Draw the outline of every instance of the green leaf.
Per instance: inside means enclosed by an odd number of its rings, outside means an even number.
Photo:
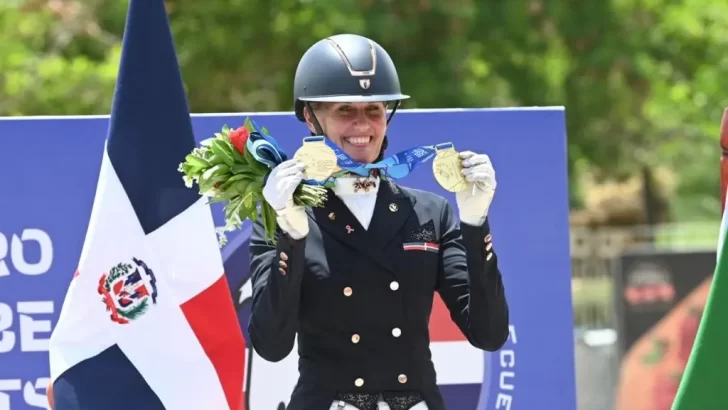
[[[215,175],[216,168],[213,167],[204,172],[200,177],[198,181],[198,184],[200,188],[200,192],[203,193],[209,192],[217,183],[223,183],[227,179],[227,175]]]
[[[243,179],[247,177],[245,175],[237,174],[239,175],[234,175],[226,180],[222,185],[221,184],[220,190],[226,191],[230,189],[234,184]]]
[[[275,245],[276,239],[277,222],[274,209],[267,202],[263,202],[261,206],[261,213],[263,218],[264,228],[266,233],[266,237]]]
[[[250,191],[249,187],[253,181],[253,180],[245,178],[241,180],[236,182],[231,188],[232,189],[242,195],[243,195]]]
[[[250,212],[249,217],[249,218],[252,222],[256,222],[258,219],[258,217],[257,212],[253,211],[254,212]]]
[[[258,162],[253,156],[247,148],[244,152],[244,158],[247,164],[248,165],[254,169],[252,170],[257,170],[256,164],[260,164]]]
[[[242,221],[246,219],[250,219],[251,221],[255,221],[257,217],[257,210],[254,202],[253,202],[251,197],[245,196],[242,202],[243,204],[240,209],[238,215],[239,219]]]
[[[246,162],[244,155],[240,153],[237,149],[233,147],[232,152],[233,160],[234,160],[236,164],[241,164]],[[244,153],[246,150],[244,146],[244,148]]]
[[[187,164],[194,168],[209,168],[211,165],[208,161],[204,159],[192,154],[188,154],[185,158],[186,164]]]
[[[253,124],[249,117],[246,117],[244,124],[244,125],[251,133],[255,131]]]
[[[211,148],[217,157],[221,158],[224,163],[230,167],[234,166],[235,162],[233,159],[232,153],[229,146],[226,142],[217,139],[212,142]]]
[[[262,178],[265,174],[257,171],[257,169],[247,164],[237,164],[231,167],[231,172],[237,176],[241,175],[245,176],[251,179]]]
[[[255,161],[254,166],[255,172],[261,175],[265,175],[272,171],[271,170],[267,165],[266,165],[257,161]]]
[[[261,193],[263,188],[263,180],[261,179],[253,179],[249,184],[248,189],[254,197],[257,193]]]
[[[228,176],[230,171],[230,167],[225,164],[218,164],[208,170],[209,171],[211,176],[224,176]]]
[[[242,205],[243,198],[239,196],[231,200],[229,204],[224,208],[225,216],[225,220],[227,221],[231,220],[233,216],[238,214],[239,209]]]
[[[226,202],[230,201],[240,194],[232,190],[224,190],[224,183],[216,192],[214,196],[209,199],[208,203],[219,203]]]
[[[213,177],[209,179],[204,179],[202,178],[198,181],[199,191],[201,194],[205,194],[211,192],[217,183],[221,183],[224,181],[224,177]]]
[[[189,163],[182,163],[178,169],[181,172],[189,176],[193,174],[197,174],[198,172],[198,168],[193,165]]]
[[[249,209],[253,207],[254,205],[253,201],[252,192],[249,192],[244,196],[243,201],[245,207]]]

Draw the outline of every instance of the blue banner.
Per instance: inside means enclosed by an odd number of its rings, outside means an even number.
[[[576,409],[571,298],[565,113],[562,108],[535,108],[531,109],[433,110],[398,111],[389,129],[389,154],[420,146],[451,141],[456,149],[488,153],[496,169],[498,186],[491,214],[493,242],[497,250],[511,310],[511,337],[501,351],[485,354],[470,346],[451,321],[443,305],[436,297],[431,324],[433,358],[439,375],[438,381],[449,410]],[[58,118],[0,118],[0,158],[2,162],[0,205],[0,410],[26,410],[46,408],[45,388],[48,380],[48,340],[80,256],[93,203],[108,122],[108,117],[62,117]],[[279,363],[267,363],[249,350],[246,365],[246,410],[275,410],[286,403],[298,374],[295,353]],[[209,138],[225,124],[237,128],[247,115],[269,130],[286,152],[295,152],[309,130],[290,113],[226,115],[194,115],[193,122],[198,141]],[[242,231],[230,233],[228,244],[222,251],[232,295],[239,308],[241,323],[246,330],[250,289],[248,278],[248,242],[250,230],[247,224]],[[435,182],[429,162],[397,182],[403,185],[439,193],[456,205],[454,194],[445,191]],[[224,226],[222,206],[214,205],[216,224]]]

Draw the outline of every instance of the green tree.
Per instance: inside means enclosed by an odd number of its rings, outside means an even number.
[[[230,112],[290,110],[293,74],[300,55],[315,41],[333,33],[354,32],[373,37],[392,53],[396,60],[404,88],[413,96],[406,108],[523,106],[566,105],[573,204],[578,207],[579,188],[576,177],[587,171],[606,177],[623,177],[659,166],[673,167],[681,176],[679,196],[672,202],[678,218],[716,217],[720,211],[718,201],[718,129],[728,83],[728,58],[723,54],[728,37],[728,3],[720,0],[605,0],[590,2],[574,0],[521,0],[483,3],[473,0],[339,0],[334,6],[330,0],[166,0],[192,112]],[[120,44],[128,1],[17,0],[0,4],[0,115],[103,114],[109,111],[119,59]]]

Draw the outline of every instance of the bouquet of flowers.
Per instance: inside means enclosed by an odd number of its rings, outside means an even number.
[[[267,238],[274,243],[277,224],[275,211],[264,198],[262,192],[268,175],[273,168],[288,158],[265,128],[260,128],[247,117],[243,126],[234,130],[226,125],[212,137],[201,142],[201,146],[194,149],[179,166],[179,171],[183,173],[186,185],[191,188],[195,182],[198,186],[200,194],[210,197],[209,203],[225,203],[224,209],[226,226],[218,231],[221,248],[227,241],[225,232],[240,228],[245,219],[256,221],[260,212]],[[301,183],[294,193],[293,200],[296,205],[307,207],[322,207],[326,199],[326,187]]]

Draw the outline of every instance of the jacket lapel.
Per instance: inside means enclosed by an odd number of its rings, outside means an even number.
[[[310,216],[314,219],[321,230],[329,234],[344,244],[359,252],[368,256],[393,275],[397,275],[394,262],[382,251],[391,242],[413,212],[414,199],[404,194],[399,187],[388,181],[382,181],[378,192],[371,222],[368,231],[361,225],[342,200],[329,189],[328,196],[325,206],[320,208],[306,209]]]
[[[367,242],[366,231],[342,200],[329,189],[327,193],[328,195],[325,206],[320,208],[307,209],[307,211],[314,219],[321,230],[327,233],[348,246],[358,250],[363,249],[367,247]]]
[[[397,185],[390,181],[382,181],[378,195],[372,218],[368,233],[372,239],[372,245],[378,249],[382,250],[389,245],[394,238],[396,234],[404,225],[413,212],[414,208],[415,198],[407,196]]]

